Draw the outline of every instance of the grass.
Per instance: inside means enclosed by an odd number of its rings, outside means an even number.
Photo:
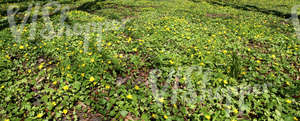
[[[187,0],[152,0],[124,1],[120,0],[104,1],[82,0],[68,2],[60,0],[60,4],[64,6],[71,6],[71,10],[66,13],[67,18],[64,25],[59,24],[61,13],[50,15],[54,33],[72,26],[93,22],[109,22],[113,20],[122,21],[127,20],[125,25],[118,29],[103,29],[101,43],[97,42],[98,32],[84,32],[80,35],[74,32],[72,37],[65,32],[60,36],[50,36],[46,38],[38,33],[43,33],[46,24],[41,17],[36,23],[36,36],[32,38],[30,29],[34,24],[26,23],[22,29],[22,21],[18,26],[22,34],[21,41],[17,42],[9,28],[4,26],[0,32],[0,98],[0,119],[7,120],[114,120],[232,120],[298,120],[300,116],[299,111],[299,90],[300,78],[299,43],[291,21],[286,19],[291,7],[295,5],[297,1],[286,1],[278,0],[274,2],[254,0],[230,1],[204,0],[193,1]],[[1,14],[0,19],[7,23],[5,15]],[[0,6],[5,8],[9,5],[18,3],[7,3]],[[88,37],[89,46],[85,45],[85,37]],[[20,19],[23,19],[24,12],[20,12]],[[155,87],[161,91],[154,91]],[[100,44],[101,51],[98,50]]]

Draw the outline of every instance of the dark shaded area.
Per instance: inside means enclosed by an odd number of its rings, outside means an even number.
[[[22,2],[33,1],[31,0],[2,0],[4,1],[0,1],[0,4],[11,3],[17,3]]]
[[[98,1],[101,1],[99,0],[94,0],[96,1],[88,2],[87,2],[78,7],[77,10],[85,11],[90,13],[91,12],[96,9],[101,9],[99,5],[98,7],[96,6],[95,6]],[[104,1],[106,0],[102,0]]]
[[[274,16],[280,17],[285,19],[289,19],[291,16],[291,14],[287,14],[274,10],[269,10],[264,8],[260,8],[252,5],[239,5],[228,3],[223,3],[215,1],[206,1],[209,3],[213,5],[217,5],[226,7],[227,6],[237,9],[239,9],[247,11],[251,11],[258,12],[271,15],[276,15]],[[191,0],[194,2],[197,2],[193,0]]]
[[[24,12],[28,9],[26,8],[22,9],[20,9],[17,14],[16,16],[15,14],[15,21],[16,25],[18,25],[22,23],[24,17],[23,12]],[[3,20],[0,20],[0,31],[5,29],[9,27],[9,23],[7,19]],[[50,13],[49,16],[50,17],[57,15],[61,13],[61,11],[55,11],[57,12]],[[28,19],[27,24],[29,24],[33,21],[30,20],[32,20],[32,16],[31,15]],[[37,20],[43,17],[43,15],[38,15],[37,18]],[[70,10],[74,10],[78,8],[70,8]],[[81,7],[80,5],[79,7]]]

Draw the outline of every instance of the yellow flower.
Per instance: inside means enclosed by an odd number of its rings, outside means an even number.
[[[91,61],[92,63],[96,61],[92,58]]]
[[[137,52],[137,48],[133,48],[133,51]]]
[[[41,113],[40,113],[35,117],[40,118],[44,115]]]
[[[292,101],[288,99],[284,100],[287,101],[285,102],[289,104],[292,103]]]
[[[274,54],[270,56],[273,58],[274,60],[276,57]]]
[[[293,117],[294,121],[298,121],[298,118],[297,117]]]
[[[204,66],[205,65],[202,61],[200,64],[200,66]]]
[[[110,86],[108,85],[105,86],[106,89],[110,89]]]
[[[79,50],[79,53],[83,53],[83,50]]]
[[[289,87],[291,85],[289,81],[286,81],[286,83]]]
[[[56,102],[51,102],[53,103],[51,104],[55,106],[56,104]]]
[[[83,43],[83,41],[80,41],[79,44],[82,45]]]
[[[205,115],[205,118],[209,120],[211,119],[211,116],[209,115]]]
[[[41,70],[43,67],[44,63],[42,63],[37,67]]]
[[[57,81],[55,81],[51,84],[56,85],[57,83]]]
[[[241,72],[242,75],[245,75],[247,73],[245,72]]]
[[[94,53],[91,52],[87,54],[89,55],[90,56]]]
[[[237,111],[239,110],[235,109],[233,110],[234,114],[237,114],[239,112]]]
[[[262,62],[259,60],[255,61],[259,64]]]
[[[227,52],[227,50],[223,50],[223,53],[226,54]]]
[[[130,36],[128,39],[128,43],[130,43],[132,39]]]
[[[3,121],[10,121],[10,119],[6,119]]]
[[[159,102],[163,103],[165,101],[163,97],[161,98],[159,98]]]
[[[69,87],[67,85],[62,88],[65,90],[65,91],[69,89]]]
[[[135,85],[135,89],[138,90],[140,89],[138,85]]]
[[[1,88],[2,89],[6,86],[2,85]]]
[[[174,108],[177,108],[177,105],[175,104],[173,104]]]
[[[68,79],[69,78],[72,78],[72,75],[71,74],[67,74]]]
[[[5,55],[5,58],[10,59],[10,56],[9,55]]]
[[[157,118],[157,115],[156,114],[152,114],[153,119],[154,118]]]
[[[68,112],[68,110],[64,109],[63,112],[65,114],[69,113]]]
[[[81,73],[81,76],[84,77],[85,75],[85,73]]]
[[[18,49],[24,49],[24,46],[22,45],[18,47],[20,48]]]
[[[94,77],[90,77],[89,81],[92,82],[96,79]]]
[[[172,60],[169,60],[170,65],[171,64],[175,64],[174,63]]]
[[[163,116],[165,117],[163,118],[168,119],[168,116],[166,115]]]
[[[109,42],[108,41],[107,46],[111,46],[111,44],[113,43]]]
[[[132,99],[134,97],[130,94],[126,96],[128,99]]]
[[[85,64],[80,65],[83,67],[84,67],[87,65]]]
[[[228,81],[226,80],[222,81],[225,83],[223,84],[228,84]]]

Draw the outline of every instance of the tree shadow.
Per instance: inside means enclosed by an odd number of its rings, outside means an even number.
[[[15,16],[15,24],[17,25],[22,24],[22,23],[24,16],[24,14],[23,16],[24,12],[28,9],[26,8],[20,8],[18,12],[20,14],[16,15]],[[1,31],[9,27],[10,26],[8,20],[0,20],[0,31]],[[88,2],[81,5],[81,6],[69,9],[71,12],[71,10],[75,10],[80,8],[87,7],[88,4],[93,4],[93,2]],[[50,17],[57,15],[61,13],[61,11],[57,11],[53,13],[50,13],[49,16]],[[29,20],[33,19],[32,18],[32,17],[31,15],[28,19],[28,20],[26,24],[29,24],[33,22]],[[43,15],[38,15],[37,18],[37,20],[43,17]],[[6,12],[7,11],[4,11],[5,13],[3,13],[4,14],[5,14],[4,17],[5,15],[6,17]],[[1,10],[0,12],[1,15],[2,13],[1,12],[2,12]]]
[[[228,3],[223,3],[215,1],[208,1],[208,3],[215,5],[221,6],[225,6],[223,7],[227,6],[237,9],[239,9],[247,11],[251,11],[258,12],[270,15],[273,15],[281,18],[288,19],[293,15],[289,14],[283,13],[282,12],[274,10],[269,10],[264,8],[260,8],[256,6],[250,5],[239,5]]]

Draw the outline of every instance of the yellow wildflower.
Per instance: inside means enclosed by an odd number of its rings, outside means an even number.
[[[6,119],[3,121],[10,121],[10,119]]]
[[[67,85],[62,88],[65,90],[65,91],[69,89],[69,87]]]
[[[128,99],[132,99],[134,97],[130,94],[126,96]]]
[[[40,113],[35,117],[40,118],[44,115],[41,113]]]
[[[110,86],[108,85],[105,86],[106,89],[110,89]]]
[[[5,55],[5,58],[10,59],[10,56],[9,55]]]
[[[211,119],[211,116],[209,115],[205,115],[205,118],[209,120]]]
[[[24,46],[22,45],[18,47],[20,48],[18,49],[24,49]]]
[[[200,64],[200,66],[204,66],[205,65],[202,61]]]
[[[255,61],[259,64],[262,62],[259,60]]]
[[[63,112],[65,114],[69,113],[68,112],[68,110],[64,109]]]
[[[174,64],[174,61],[170,60],[169,61],[170,64]]]
[[[92,58],[91,61],[92,63],[96,61]]]
[[[51,104],[55,106],[56,104],[56,102],[51,102],[53,103]]]
[[[223,84],[228,84],[228,81],[226,80],[222,81],[225,83]]]
[[[274,54],[270,56],[273,58],[274,60],[276,57]]]
[[[298,121],[298,118],[297,117],[293,117],[294,121]]]
[[[135,85],[135,89],[138,90],[140,89],[138,85]]]
[[[177,108],[177,105],[175,104],[173,104],[174,108]]]
[[[130,43],[132,39],[130,36],[128,39],[128,43]]]
[[[235,109],[233,110],[234,114],[237,114],[239,112],[237,111],[239,110]]]
[[[82,45],[83,43],[83,41],[80,41],[79,44]]]
[[[109,42],[108,41],[107,46],[111,46],[111,44],[113,43]]]
[[[161,98],[159,98],[159,102],[163,103],[165,101],[163,97]]]
[[[137,52],[137,48],[133,48],[133,51]]]
[[[85,75],[85,73],[81,73],[81,76],[84,77]]]
[[[37,67],[41,70],[43,67],[44,63],[42,63]]]
[[[157,115],[156,114],[152,114],[153,119],[154,118],[157,118]]]
[[[165,117],[163,118],[168,119],[168,116],[166,115],[163,116]]]
[[[90,77],[89,81],[92,82],[96,79],[94,77]]]
[[[284,100],[287,101],[285,102],[289,104],[292,103],[292,101],[288,99]]]

